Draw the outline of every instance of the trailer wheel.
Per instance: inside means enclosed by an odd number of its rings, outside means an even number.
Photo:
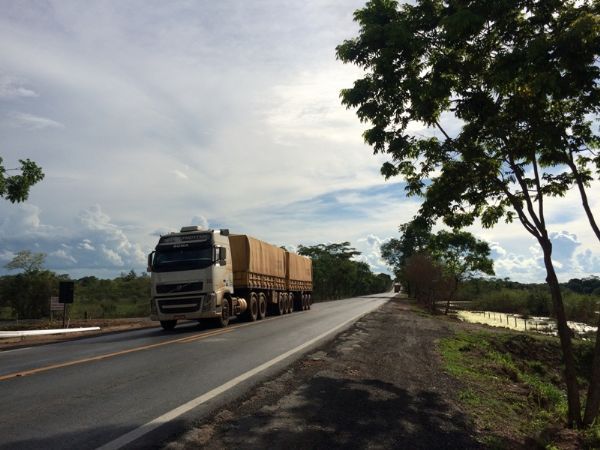
[[[276,307],[276,311],[277,315],[281,316],[285,313],[285,309],[286,295],[282,293],[279,293],[277,305]]]
[[[288,296],[288,307],[287,312],[292,314],[293,310],[294,297],[292,293],[289,293]]]
[[[302,309],[303,311],[307,309],[307,294],[302,294]]]
[[[290,311],[290,298],[289,293],[287,293],[283,295],[285,295],[284,310],[284,314],[288,314]]]
[[[258,295],[258,319],[261,320],[265,318],[267,314],[267,310],[266,312],[267,306],[266,298],[263,292]]]
[[[229,303],[228,299],[224,297],[222,300],[222,309],[221,316],[215,319],[216,325],[221,328],[224,328],[228,326],[229,322],[230,315],[229,308]]]
[[[167,320],[163,321],[160,321],[161,327],[166,331],[172,331],[175,327],[177,323],[177,320]]]
[[[307,299],[307,309],[311,310],[312,300],[312,295],[310,294],[308,294]]]
[[[258,298],[255,292],[251,292],[249,296],[248,307],[246,313],[246,320],[252,322],[257,320],[259,307],[258,304]]]

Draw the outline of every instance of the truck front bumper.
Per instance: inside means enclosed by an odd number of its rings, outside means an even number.
[[[217,317],[216,307],[214,295],[206,294],[199,294],[201,295],[172,297],[170,296],[163,296],[155,297],[151,300],[153,304],[151,319],[160,320],[196,319]]]

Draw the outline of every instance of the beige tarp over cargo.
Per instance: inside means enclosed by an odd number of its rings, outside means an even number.
[[[287,273],[286,277],[288,282],[288,291],[312,291],[312,262],[309,258],[293,253],[286,252],[287,262]]]
[[[232,256],[234,283],[235,288],[277,289],[282,290],[286,289],[286,253],[283,249],[251,237],[246,235],[230,235],[229,237]]]

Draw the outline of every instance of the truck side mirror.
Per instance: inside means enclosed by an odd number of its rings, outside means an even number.
[[[147,267],[147,272],[152,272],[152,263],[153,257],[155,252],[150,252],[152,253],[148,254]]]
[[[226,248],[220,247],[218,250],[218,255],[219,265],[226,265]]]

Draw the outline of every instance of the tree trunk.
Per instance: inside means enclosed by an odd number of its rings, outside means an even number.
[[[592,372],[587,396],[584,416],[583,421],[584,426],[588,427],[592,424],[598,415],[600,408],[600,317],[599,315],[598,324],[598,328],[596,334],[596,339],[593,360]]]
[[[563,354],[565,369],[565,380],[567,389],[568,411],[568,427],[577,427],[581,425],[581,404],[579,394],[579,387],[577,379],[571,336],[571,331],[568,326],[559,284],[551,258],[552,250],[552,246],[550,241],[547,237],[543,237],[539,239],[544,255],[544,261],[547,273],[546,280],[550,288],[557,322],[557,327]]]
[[[454,297],[458,288],[458,283],[459,283],[457,278],[454,278],[454,283],[453,288],[447,300],[446,306],[444,314],[448,316],[451,301],[454,300]]]
[[[591,425],[598,415],[600,408],[600,318],[599,316],[595,347],[593,357],[592,371],[587,396],[583,421],[583,425],[587,427]],[[571,160],[570,166],[574,174],[579,189],[583,207],[591,227],[600,242],[600,231],[590,207],[583,181],[574,163]]]

